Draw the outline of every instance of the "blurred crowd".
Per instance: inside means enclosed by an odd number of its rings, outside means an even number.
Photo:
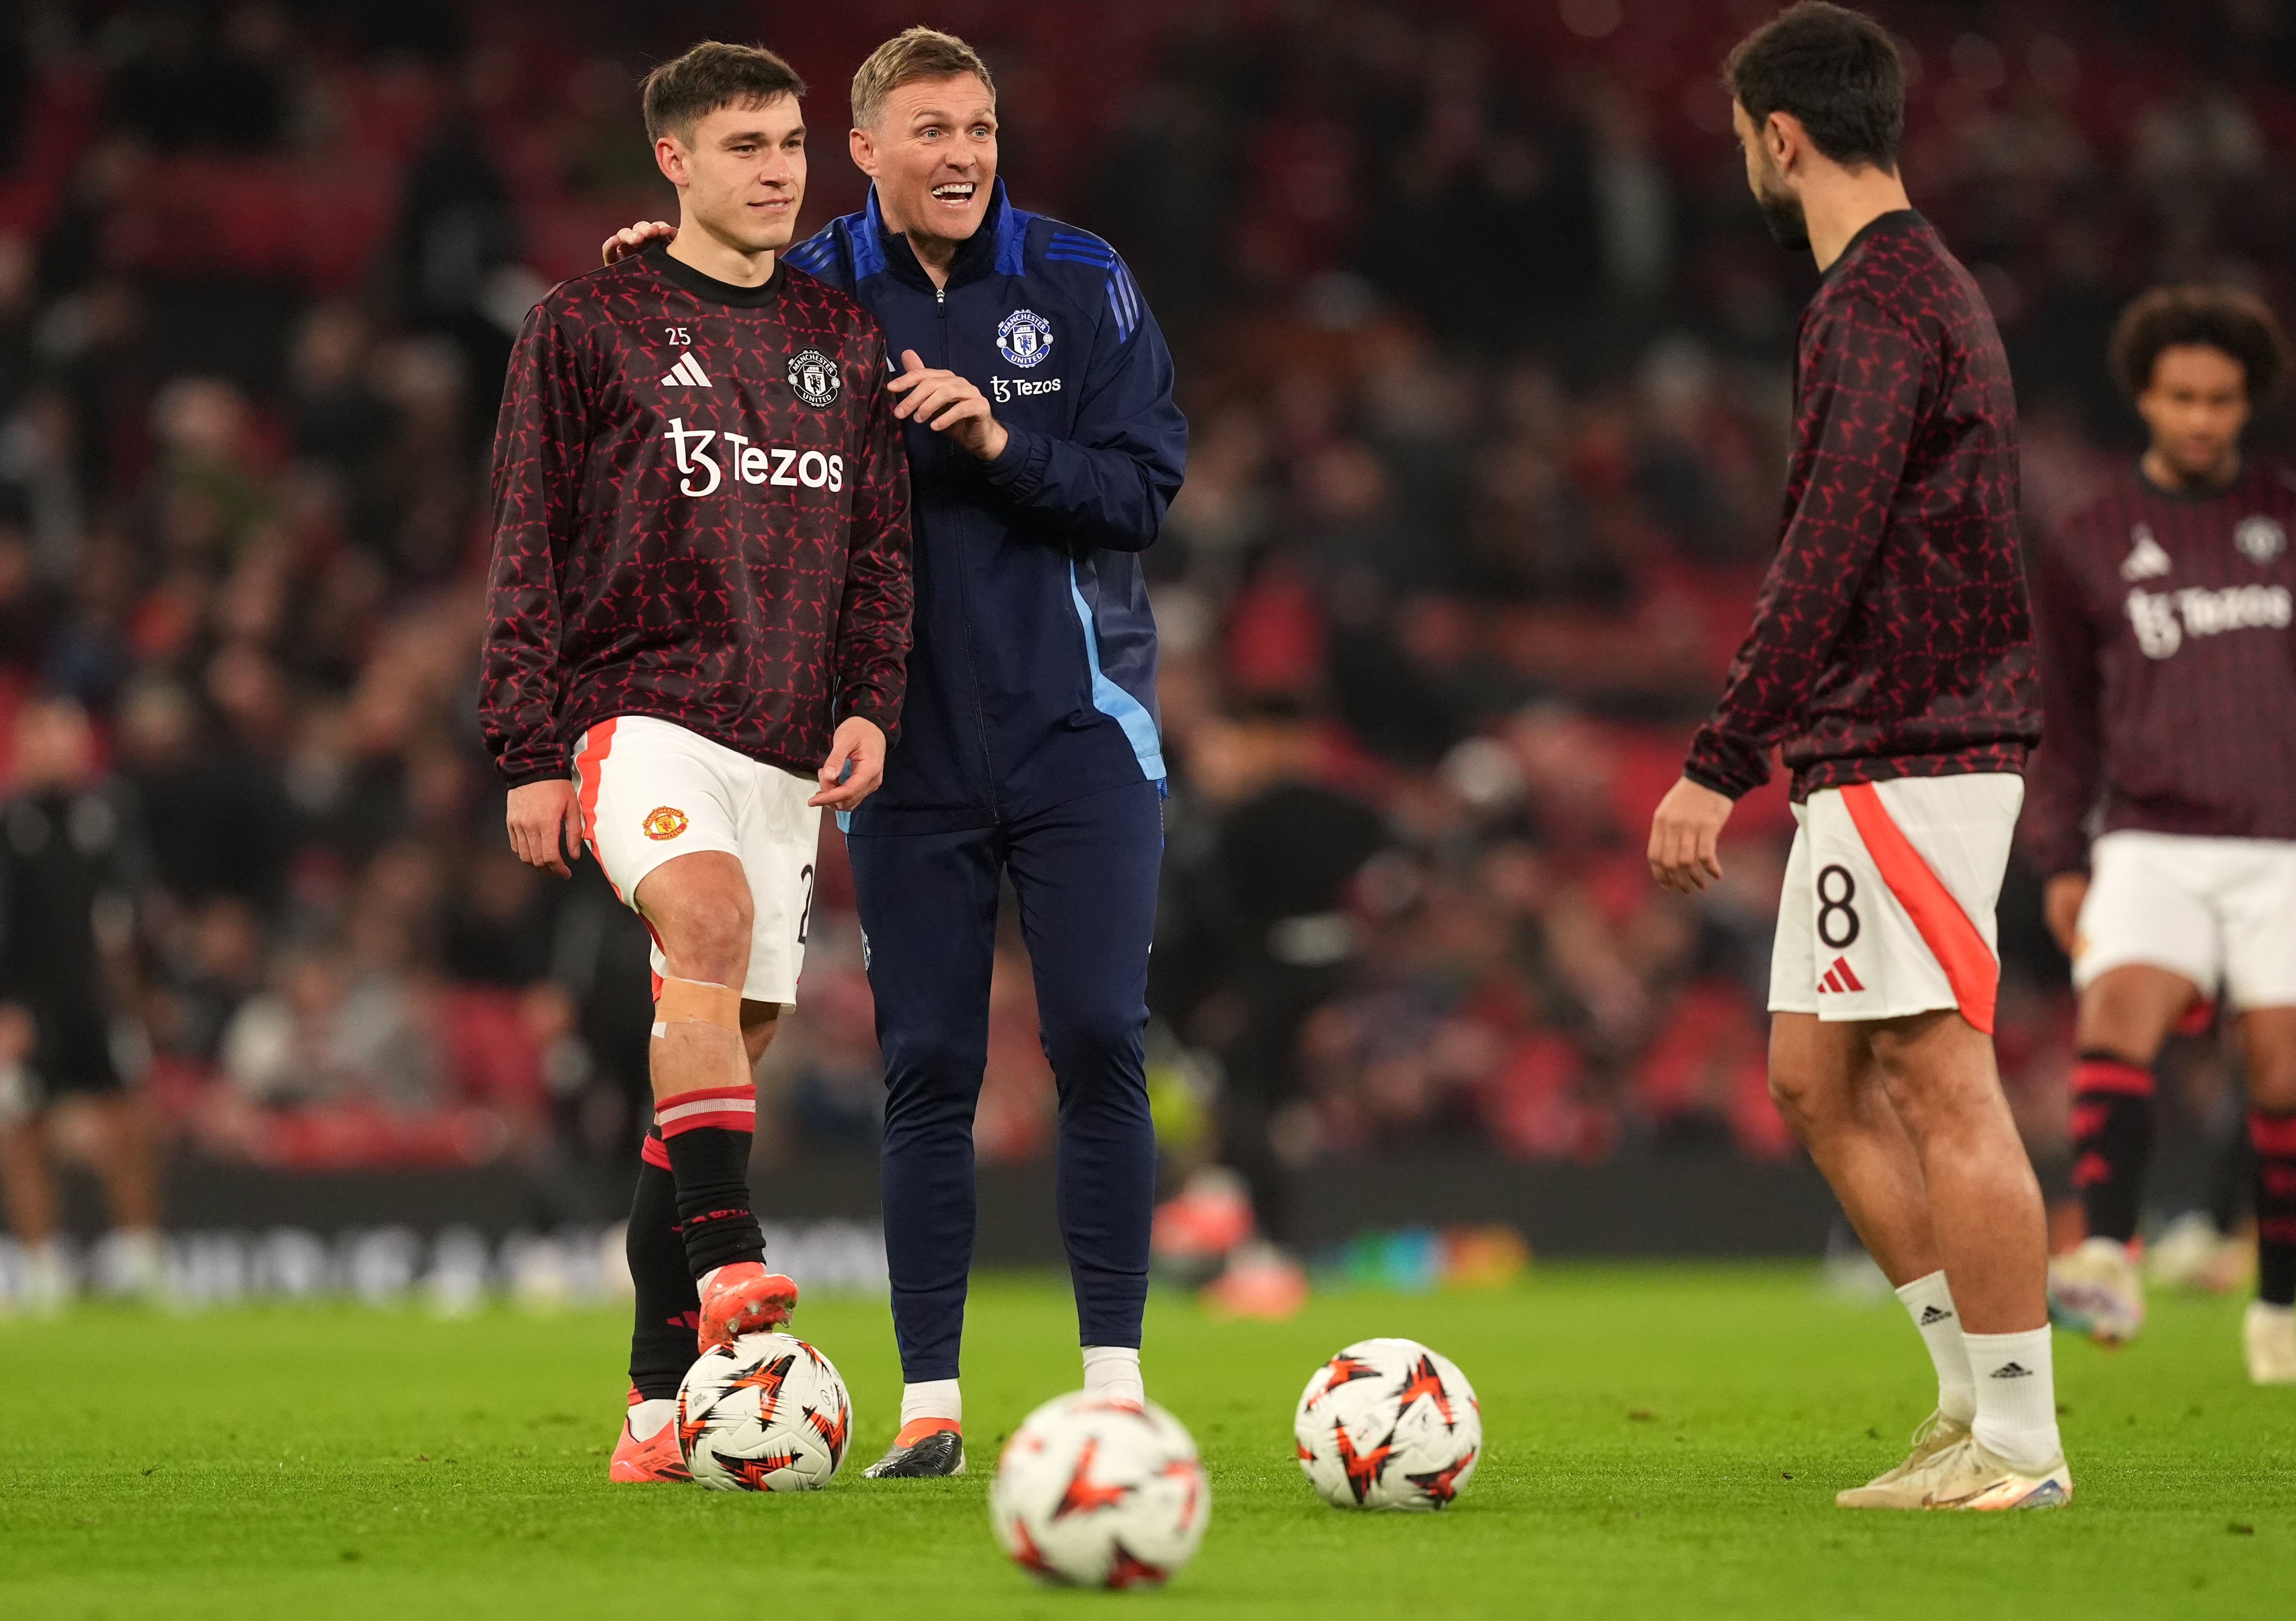
[[[1715,64],[1767,0],[1142,4],[1086,14],[1043,0],[964,0],[934,15],[985,49],[1004,94],[1004,173],[1020,199],[1103,233],[1127,255],[1175,344],[1193,434],[1189,479],[1152,562],[1175,795],[1152,1038],[1159,1123],[1179,1156],[1201,1155],[1246,1091],[1287,1163],[1409,1138],[1484,1142],[1524,1158],[1792,1150],[1764,1093],[1762,992],[1789,813],[1775,785],[1734,820],[1722,887],[1694,903],[1656,891],[1641,859],[1647,817],[1720,679],[1775,534],[1794,318],[1814,273],[1769,243],[1744,191]],[[588,864],[561,886],[512,859],[472,712],[493,406],[518,321],[615,224],[667,210],[636,115],[635,79],[701,30],[776,45],[815,82],[811,229],[860,195],[840,142],[846,74],[910,9],[706,6],[657,23],[603,6],[135,3],[0,5],[0,736],[36,695],[67,698],[95,725],[88,784],[119,806],[135,855],[116,1042],[178,1142],[288,1166],[515,1161],[537,1169],[626,1164],[645,1097],[645,936]],[[2284,295],[2296,19],[2262,1],[1876,4],[1915,53],[1906,180],[1993,301],[2019,375],[2033,522],[2075,503],[2128,444],[2102,349],[2119,304],[2157,278],[2227,275]],[[880,1095],[868,992],[833,830],[800,1009],[768,1060],[761,1152],[869,1144]],[[2035,1145],[2060,1143],[2070,1006],[2025,874],[2005,902],[2004,1064]],[[980,1148],[992,1160],[1047,1150],[1052,1096],[1017,935],[1000,956]]]

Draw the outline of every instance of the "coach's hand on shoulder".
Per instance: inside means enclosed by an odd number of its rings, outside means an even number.
[[[2079,917],[2089,886],[2089,876],[2085,872],[2070,872],[2053,875],[2046,880],[2043,896],[2045,921],[2058,946],[2069,957],[2074,954]]]
[[[579,806],[571,780],[559,779],[531,782],[512,789],[507,797],[506,823],[512,847],[521,861],[564,878],[571,877],[570,864],[580,858],[581,824]]]
[[[1648,860],[1654,877],[1662,887],[1684,894],[1695,893],[1723,876],[1718,856],[1718,837],[1734,807],[1734,800],[1685,777],[1670,789],[1655,812],[1648,848]]]
[[[611,266],[620,258],[639,251],[649,242],[657,240],[674,240],[677,233],[677,226],[657,219],[652,222],[639,221],[610,235],[602,244],[602,264]]]
[[[1007,431],[995,418],[987,399],[972,381],[948,370],[927,368],[914,349],[902,351],[903,373],[887,384],[890,392],[904,397],[893,410],[896,420],[914,420],[936,432],[942,432],[978,459],[989,462],[1004,452],[1009,438]]]
[[[817,774],[823,788],[808,800],[808,806],[849,812],[876,790],[882,782],[887,749],[886,736],[875,724],[861,716],[850,716],[840,724],[834,733],[831,753]]]

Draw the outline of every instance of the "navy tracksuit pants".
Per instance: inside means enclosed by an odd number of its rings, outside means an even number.
[[[881,1173],[892,1307],[906,1381],[956,1378],[976,1217],[972,1125],[985,1068],[1000,873],[1010,873],[1033,970],[1042,1042],[1058,1087],[1056,1207],[1078,1303],[1081,1344],[1138,1347],[1147,1279],[1156,1155],[1144,1070],[1146,977],[1162,847],[1161,784],[1146,781],[1062,804],[1025,820],[956,832],[848,835],[888,1089]]]

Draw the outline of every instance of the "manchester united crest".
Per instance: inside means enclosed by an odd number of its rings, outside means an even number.
[[[833,359],[818,349],[806,348],[789,356],[785,375],[791,390],[801,402],[818,410],[834,404],[841,395],[842,382],[840,368]]]
[[[1037,366],[1046,358],[1054,341],[1049,321],[1033,310],[1024,308],[1013,311],[997,328],[997,351],[1010,364],[1025,369]]]
[[[2239,551],[2251,561],[2260,566],[2270,563],[2287,548],[2287,536],[2283,525],[2270,516],[2257,514],[2242,520],[2234,528],[2234,543]]]
[[[642,831],[650,840],[663,841],[675,839],[685,831],[688,825],[688,818],[682,810],[668,806],[660,806],[652,811],[642,823]]]

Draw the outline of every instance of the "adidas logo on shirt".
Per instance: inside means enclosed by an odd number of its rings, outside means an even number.
[[[1845,957],[1838,956],[1824,975],[1818,987],[1819,994],[1863,992],[1866,988],[1851,970]]]
[[[2119,570],[2124,580],[2131,583],[2163,577],[2171,572],[2171,561],[2146,524],[2139,523],[2131,529],[2132,549]]]
[[[701,371],[692,352],[688,351],[680,356],[679,359],[660,380],[662,386],[678,385],[705,388],[712,387],[711,381]]]

